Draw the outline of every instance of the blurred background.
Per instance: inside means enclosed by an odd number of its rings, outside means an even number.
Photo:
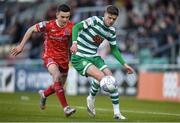
[[[9,55],[10,49],[18,44],[21,40],[27,29],[34,24],[41,21],[55,19],[56,8],[58,4],[67,3],[71,8],[71,20],[76,23],[91,16],[103,16],[104,11],[106,6],[110,4],[116,5],[120,9],[120,14],[114,26],[117,31],[117,45],[127,63],[133,66],[135,70],[135,73],[131,75],[127,75],[122,67],[113,57],[109,52],[109,46],[106,40],[102,45],[101,45],[98,52],[105,60],[112,70],[114,75],[120,86],[119,91],[121,95],[135,96],[141,99],[163,100],[174,101],[180,101],[180,0],[0,0],[0,92],[12,92],[27,91],[32,92],[47,87],[51,82],[51,77],[43,65],[41,58],[41,54],[43,50],[43,33],[34,33],[26,45],[23,53],[15,58]],[[76,95],[87,94],[89,90],[89,86],[92,78],[86,78],[78,75],[70,63],[70,68],[69,73],[71,77],[67,78],[66,93],[70,95]]]

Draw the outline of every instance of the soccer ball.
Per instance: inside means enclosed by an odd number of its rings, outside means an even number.
[[[106,92],[110,92],[111,93],[116,91],[118,86],[116,81],[114,77],[112,76],[105,76],[105,78],[104,76],[100,82],[100,86],[101,88],[102,89]]]

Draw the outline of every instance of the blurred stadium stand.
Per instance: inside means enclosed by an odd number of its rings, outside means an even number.
[[[71,18],[74,22],[78,22],[93,15],[102,16],[106,5],[110,4],[114,4],[120,8],[120,15],[114,26],[116,27],[117,31],[117,42],[120,50],[124,56],[129,61],[138,61],[142,64],[164,64],[162,63],[176,64],[179,62],[180,52],[180,22],[179,1],[177,0],[167,1],[169,0],[155,0],[151,1],[137,0],[98,0],[94,1],[90,0],[60,0],[62,1],[54,0],[1,0],[0,3],[0,57],[2,60],[7,59],[7,60],[12,58],[8,55],[8,51],[6,47],[12,47],[20,41],[27,28],[36,23],[43,20],[49,20],[55,18],[56,5],[60,3],[65,3],[69,4],[72,8],[72,14]],[[19,56],[19,58],[26,59],[40,59],[43,40],[42,34],[34,34],[30,40],[28,45],[26,55]],[[146,59],[143,58],[145,54]],[[107,52],[106,55],[110,55]]]

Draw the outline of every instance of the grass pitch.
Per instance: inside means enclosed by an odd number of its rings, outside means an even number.
[[[86,110],[86,96],[69,96],[67,97],[69,104],[77,109],[76,113],[72,116],[68,118],[65,117],[63,111],[58,102],[55,95],[50,96],[47,101],[47,108],[44,110],[40,110],[39,105],[39,95],[36,93],[0,93],[0,122],[119,122],[119,120],[113,119],[113,114],[111,101],[108,96],[97,96],[95,104],[96,108],[96,118],[89,117]],[[155,122],[176,122],[180,121],[180,103],[170,102],[166,102],[148,101],[138,100],[134,97],[120,97],[120,105],[122,114],[128,118],[122,122],[150,122],[148,121]]]

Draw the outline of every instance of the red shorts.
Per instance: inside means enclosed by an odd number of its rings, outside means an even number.
[[[67,73],[69,68],[68,63],[62,63],[62,61],[57,59],[53,59],[49,57],[47,58],[43,58],[44,64],[48,69],[49,65],[54,64],[56,64],[58,66],[61,73]]]

